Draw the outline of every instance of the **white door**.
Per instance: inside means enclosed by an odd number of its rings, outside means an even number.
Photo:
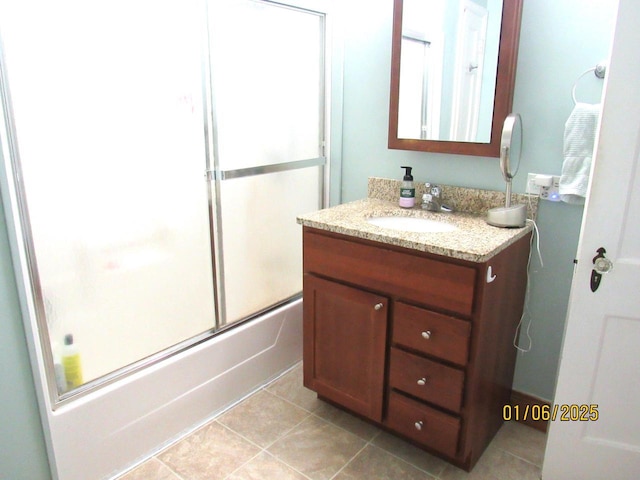
[[[487,21],[488,13],[486,9],[472,2],[465,2],[460,15],[454,78],[454,95],[452,109],[451,134],[450,139],[456,141],[484,141],[484,139],[478,139],[478,124],[480,109],[485,47],[486,43]]]
[[[551,421],[543,469],[543,480],[592,479],[637,479],[640,475],[640,418],[637,409],[640,404],[640,275],[640,119],[640,64],[637,60],[637,47],[640,43],[640,3],[635,0],[620,0],[616,30],[606,82],[601,126],[596,146],[595,162],[578,251],[578,264],[574,275],[556,393],[554,404],[558,406],[556,421]],[[613,270],[602,275],[597,290],[592,292],[593,260],[601,247],[606,250],[605,257],[613,263]]]

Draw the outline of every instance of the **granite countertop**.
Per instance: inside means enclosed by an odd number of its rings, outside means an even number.
[[[468,212],[443,213],[426,211],[417,206],[412,209],[400,208],[397,203],[384,199],[372,197],[297,216],[297,221],[304,226],[421,251],[474,262],[483,263],[531,231],[532,227],[528,222],[524,228],[500,228],[488,225],[485,221],[485,214]],[[416,233],[374,226],[365,220],[376,216],[416,216],[452,224],[458,228],[454,231],[433,233]]]

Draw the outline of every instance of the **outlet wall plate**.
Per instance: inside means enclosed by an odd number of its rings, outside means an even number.
[[[528,173],[527,179],[526,192],[527,194],[538,195],[540,199],[556,202],[560,202],[559,189],[559,184],[560,176],[552,176],[552,185],[548,187],[544,187],[536,184],[535,181],[537,176],[542,174],[532,173]]]

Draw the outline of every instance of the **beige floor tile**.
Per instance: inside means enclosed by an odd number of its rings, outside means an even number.
[[[379,428],[356,417],[327,403],[323,402],[314,412],[314,414],[352,433],[356,435],[364,440],[369,441],[375,437],[380,432]]]
[[[507,452],[491,444],[484,453],[472,471],[468,473],[452,465],[448,465],[440,476],[441,480],[539,480],[541,473],[540,467],[514,456]]]
[[[420,470],[406,462],[375,446],[369,445],[355,457],[335,478],[335,480],[396,480],[400,479],[405,480],[436,480],[434,477]]]
[[[289,372],[278,379],[266,387],[267,390],[295,404],[308,411],[312,412],[321,406],[324,402],[318,400],[316,393],[308,389],[303,386],[303,370],[301,362]]]
[[[311,413],[265,390],[261,390],[245,400],[220,417],[218,421],[232,430],[244,436],[261,447],[266,447],[278,439],[299,423]]]
[[[314,416],[310,416],[285,436],[267,449],[272,454],[298,471],[314,480],[328,480],[333,476],[365,446],[366,442],[354,435],[326,421]]]
[[[156,458],[151,458],[133,470],[119,478],[119,480],[181,480],[170,469]]]
[[[438,477],[449,464],[443,460],[420,449],[397,437],[385,432],[383,432],[374,439],[372,443],[377,446],[410,463],[418,468],[427,472],[434,476]]]
[[[161,453],[158,458],[185,480],[214,480],[223,479],[260,452],[260,448],[234,433],[219,423],[214,421],[201,428],[170,448]]]
[[[505,423],[471,473],[461,470],[386,432],[316,398],[316,394],[302,386],[302,363],[293,370],[210,423],[120,478],[120,480],[272,480],[330,480],[370,480],[383,479],[414,480],[539,480],[546,438],[543,433],[517,423]]]
[[[306,477],[294,470],[266,452],[263,452],[243,466],[238,470],[229,476],[227,480],[306,480]]]
[[[492,444],[536,465],[542,466],[546,441],[546,435],[542,432],[517,422],[505,422],[497,434]]]

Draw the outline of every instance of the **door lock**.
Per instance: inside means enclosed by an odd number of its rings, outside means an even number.
[[[605,257],[606,249],[601,247],[597,250],[598,254],[593,258],[592,262],[594,266],[592,270],[590,282],[590,287],[592,292],[596,292],[600,285],[602,279],[602,275],[610,272],[613,268],[613,262]]]

